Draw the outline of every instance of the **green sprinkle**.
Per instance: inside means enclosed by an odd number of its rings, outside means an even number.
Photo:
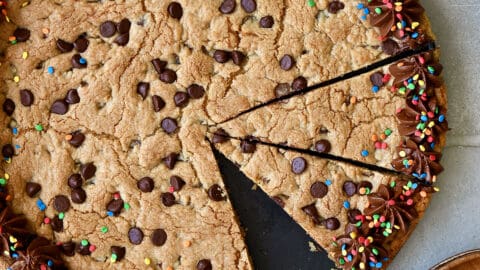
[[[61,214],[60,212],[58,216],[60,220],[63,220],[65,215],[62,211]]]
[[[118,258],[116,254],[114,252],[111,256],[112,259],[116,260]]]
[[[35,127],[36,130],[39,131],[43,131],[43,126],[40,124],[36,124]]]
[[[6,179],[2,178],[0,178],[0,185],[3,186],[6,184]]]
[[[386,238],[387,237],[389,236],[388,232],[384,231],[383,230],[383,234]]]
[[[315,1],[313,0],[308,0],[308,6],[311,7],[315,7]]]
[[[101,227],[101,232],[103,233],[107,233],[108,231],[108,227],[104,226]]]
[[[340,257],[339,262],[341,265],[345,264],[345,261],[342,257],[341,259]]]
[[[390,188],[391,186],[392,188],[396,186],[396,182],[394,181],[393,180],[390,184]]]
[[[413,83],[409,83],[407,86],[408,89],[414,90],[415,89],[415,85]]]
[[[124,203],[124,209],[129,210],[130,209],[130,205],[128,203]]]
[[[385,135],[390,136],[392,134],[392,130],[388,128],[384,131],[384,133]]]
[[[379,253],[377,249],[376,248],[372,248],[372,253],[376,255],[380,254]]]
[[[378,7],[376,9],[375,7],[375,11],[377,14],[381,14],[382,13],[382,9]]]
[[[82,240],[81,241],[81,245],[83,246],[87,246],[89,242],[87,241],[89,240],[84,239]]]

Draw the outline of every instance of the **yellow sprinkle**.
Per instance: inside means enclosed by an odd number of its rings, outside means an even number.
[[[360,269],[363,269],[361,270],[365,269],[365,263],[361,262],[360,263],[359,265]]]
[[[23,2],[21,6],[22,8],[27,6],[31,3],[28,1],[24,1],[26,2]]]
[[[9,239],[10,242],[12,243],[16,243],[17,241],[17,240],[14,236],[10,236]]]
[[[400,157],[405,157],[406,156],[406,152],[404,151],[400,151],[399,154]]]
[[[412,22],[411,26],[412,28],[413,29],[414,29],[419,26],[419,22]]]
[[[419,86],[424,86],[425,84],[423,80],[419,80],[418,82]]]
[[[414,81],[418,80],[419,76],[419,74],[417,74],[413,76],[413,80],[416,80]]]
[[[7,22],[10,23],[11,21],[9,17],[7,16],[5,17]]]
[[[9,180],[10,177],[8,173],[5,173],[4,176],[5,179],[8,180]]]
[[[20,80],[20,78],[17,74],[16,77],[15,75],[13,79],[14,81],[14,82],[18,83]]]
[[[435,174],[432,178],[432,182],[436,182],[437,181],[437,177]]]
[[[351,238],[354,239],[358,236],[357,235],[355,232],[351,232],[350,235]]]
[[[183,242],[183,246],[186,247],[190,247],[191,245],[191,241],[186,240],[186,241]]]
[[[440,190],[438,187],[434,187],[434,190],[437,192],[441,191]]]
[[[6,161],[7,164],[10,164],[11,162],[11,158],[7,158]]]
[[[4,253],[6,256],[10,256],[10,253],[6,250],[5,249]]]
[[[149,259],[148,257],[144,259],[144,262],[146,265],[150,265],[151,263],[150,257]]]
[[[435,126],[435,122],[433,121],[431,121],[428,125],[428,127],[433,128],[431,127]]]
[[[364,247],[362,246],[359,248],[359,252],[362,253],[364,252]]]
[[[419,147],[422,152],[424,152],[426,150],[424,146],[423,145],[419,145],[421,146]]]
[[[113,257],[111,257],[110,260],[112,263],[116,262],[116,259]]]
[[[347,255],[347,251],[346,250],[342,250],[342,255],[345,256]]]
[[[28,52],[24,51],[22,54],[22,58],[25,59],[27,59],[28,55]]]

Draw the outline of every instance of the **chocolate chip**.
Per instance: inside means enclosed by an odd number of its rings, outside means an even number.
[[[345,4],[337,0],[334,0],[328,4],[328,9],[327,7],[328,12],[332,14],[336,14],[341,10],[345,8]]]
[[[269,16],[265,16],[260,19],[259,24],[261,28],[271,28],[273,26],[274,22],[274,20],[272,16],[268,15]]]
[[[388,55],[394,55],[398,53],[400,49],[400,48],[397,42],[390,38],[389,38],[384,41],[383,41],[381,46],[384,53]]]
[[[222,188],[217,184],[213,184],[208,190],[208,196],[214,201],[221,201],[225,199],[224,193]]]
[[[166,193],[162,193],[161,195],[161,199],[163,204],[168,207],[173,206],[176,202],[175,203],[175,198],[173,194],[168,192]]]
[[[198,99],[204,96],[205,92],[205,90],[203,86],[196,84],[191,84],[191,85],[187,87],[187,92],[191,98],[196,99]]]
[[[116,37],[114,41],[114,43],[115,43],[120,46],[124,46],[128,44],[129,40],[129,33],[127,32],[128,33],[121,34]]]
[[[82,164],[80,168],[80,173],[83,178],[83,179],[87,180],[91,178],[95,175],[97,167],[96,169],[96,167],[91,161],[90,163]]]
[[[80,56],[82,55],[76,54],[74,55],[73,55],[71,59],[71,63],[74,68],[82,69],[87,67],[87,63],[86,63],[85,59],[84,59]]]
[[[115,246],[111,246],[111,253],[116,255],[116,260],[117,262],[122,260],[125,256],[126,252],[126,248],[125,247]]]
[[[291,169],[294,174],[300,174],[304,172],[307,166],[307,164],[306,160],[302,157],[297,157],[293,159],[291,165]]]
[[[353,224],[357,223],[359,221],[355,218],[358,216],[361,216],[362,214],[360,210],[356,209],[349,209],[347,212],[348,221]]]
[[[166,156],[163,160],[165,165],[170,169],[173,169],[178,159],[178,154],[176,153],[170,153],[170,154]]]
[[[56,114],[63,115],[67,113],[68,109],[68,103],[67,103],[63,100],[56,100],[52,105],[50,110],[51,112]]]
[[[176,72],[170,69],[166,69],[162,72],[161,72],[159,77],[161,81],[165,83],[170,84],[176,81],[177,79],[177,77]]]
[[[59,50],[63,53],[66,53],[72,51],[74,47],[75,46],[71,43],[61,39],[59,39],[56,41],[56,45]]]
[[[112,199],[107,205],[107,211],[111,212],[112,213],[116,216],[118,216],[123,208],[124,204],[124,201],[121,199]]]
[[[83,179],[82,179],[80,174],[76,173],[71,175],[70,175],[68,179],[68,186],[73,189],[78,188],[80,188],[83,184]]]
[[[285,203],[282,198],[281,198],[278,196],[273,196],[272,198],[276,204],[277,203],[280,207],[284,208],[285,204]]]
[[[138,189],[139,189],[143,192],[151,192],[154,188],[154,182],[152,178],[148,177],[144,177],[137,181],[137,185]]]
[[[290,93],[290,89],[291,89],[289,84],[285,83],[280,83],[274,88],[275,96],[277,97],[281,97],[286,95]]]
[[[293,82],[292,81],[292,86],[293,90],[298,91],[303,89],[307,87],[307,81],[304,77],[300,76],[296,78],[295,78]]]
[[[100,34],[104,37],[108,38],[113,36],[116,32],[117,31],[115,23],[112,21],[104,21],[100,26]]]
[[[169,4],[167,10],[169,14],[172,18],[179,19],[181,18],[183,14],[183,10],[181,5],[177,2],[173,2]]]
[[[2,154],[4,158],[11,158],[14,154],[15,153],[14,148],[11,144],[5,144],[2,148]]]
[[[137,89],[136,91],[144,100],[148,94],[150,88],[150,84],[145,82],[141,82],[137,84]]]
[[[340,223],[338,219],[333,217],[329,218],[328,218],[325,220],[323,222],[325,226],[328,230],[335,230],[339,228],[340,227]]]
[[[141,229],[140,229],[136,227],[133,227],[129,229],[128,234],[129,239],[131,243],[135,245],[139,245],[143,240],[144,235]]]
[[[174,189],[174,191],[178,191],[182,189],[182,188],[185,184],[185,181],[180,177],[176,175],[174,175],[170,177],[170,184]]]
[[[383,79],[384,75],[380,72],[376,72],[372,74],[371,73],[370,80],[374,86],[382,87],[384,84]]]
[[[256,149],[256,143],[253,141],[248,139],[246,140],[241,140],[240,145],[240,147],[243,153],[254,153]]]
[[[27,41],[30,37],[30,30],[29,30],[25,28],[19,28],[21,27],[17,28],[16,29],[13,34],[18,42],[23,42]]]
[[[317,152],[324,153],[329,153],[331,149],[331,145],[329,141],[324,139],[321,139],[315,143],[315,149]]]
[[[317,181],[318,182],[315,182],[311,185],[310,190],[311,195],[315,198],[323,198],[328,192],[328,187],[325,183]]]
[[[80,146],[81,146],[85,139],[85,135],[83,133],[79,132],[75,132],[70,134],[72,136],[70,140],[68,141],[71,146],[78,148]]]
[[[152,102],[154,111],[157,112],[158,112],[165,107],[166,103],[165,102],[161,97],[157,95],[153,95],[152,98]]]
[[[241,0],[241,5],[244,10],[248,13],[251,13],[255,11],[257,6],[256,5],[256,1],[254,0]]]
[[[63,242],[59,247],[63,254],[69,257],[71,257],[75,255],[75,249],[76,245],[74,242],[70,241],[66,242]]]
[[[361,181],[358,185],[357,191],[360,192],[360,189],[368,189],[369,192],[371,192],[373,187],[372,183],[368,181]]]
[[[28,196],[32,198],[36,196],[41,189],[41,185],[37,183],[32,182],[28,182],[27,181],[25,190]]]
[[[285,54],[280,60],[280,65],[281,69],[288,71],[289,70],[295,65],[295,61],[293,57],[291,55]],[[301,88],[305,88],[306,86],[306,79],[305,82],[305,86]],[[296,90],[298,90],[297,88]],[[295,81],[294,82],[295,84]]]
[[[196,269],[199,270],[212,270],[212,265],[210,260],[206,259],[204,259],[200,260],[197,264]]]
[[[321,223],[321,219],[317,209],[315,206],[315,204],[311,204],[302,208],[302,211],[308,215],[313,221],[315,224],[320,225]]]
[[[233,13],[236,7],[236,1],[234,0],[224,0],[220,6],[219,9],[220,12],[224,14],[229,14]]]
[[[54,197],[53,207],[59,212],[67,212],[70,207],[70,201],[67,196],[62,195],[58,195]]]
[[[82,53],[86,51],[89,45],[89,40],[83,37],[79,37],[74,43],[74,46],[77,51],[77,52]]]
[[[154,59],[150,62],[153,64],[154,68],[159,75],[162,73],[167,65],[167,62],[161,60],[157,58],[155,59]]]
[[[230,52],[223,50],[216,50],[213,55],[213,59],[214,58],[216,62],[221,63],[225,63],[230,60],[231,56]]]
[[[163,246],[165,243],[167,239],[167,235],[164,229],[157,229],[153,231],[151,237],[151,241],[154,246]]]
[[[6,98],[2,106],[3,111],[9,116],[11,116],[13,113],[15,109],[15,104],[12,99]]]
[[[168,134],[170,134],[174,133],[177,129],[178,128],[177,121],[174,119],[169,117],[165,117],[161,122],[161,126],[164,131]]]
[[[357,188],[356,184],[354,182],[350,181],[345,181],[343,185],[343,189],[347,196],[350,197],[354,195],[355,195]]]
[[[64,228],[63,220],[58,217],[60,216],[56,215],[50,220],[50,224],[51,226],[53,231],[58,232],[62,232]]]
[[[176,92],[174,96],[174,102],[177,107],[184,107],[188,104],[189,100],[189,95],[185,92]]]
[[[228,134],[225,130],[220,128],[221,129],[216,130],[213,135],[212,142],[215,144],[219,143],[223,143],[229,140]]]
[[[241,52],[236,50],[232,52],[231,51],[231,56],[233,63],[239,66],[242,64],[245,58],[245,55]]]
[[[129,33],[131,27],[131,23],[129,19],[125,18],[118,23],[117,28],[117,30],[121,36],[123,34]]]
[[[86,191],[81,188],[73,188],[71,192],[71,198],[72,202],[79,204],[85,202],[86,198]]]
[[[76,249],[77,253],[81,254],[79,255],[87,256],[91,254],[90,248],[90,244],[89,243],[86,245],[77,245]]]
[[[69,89],[67,92],[65,99],[65,101],[69,104],[75,104],[80,102],[80,98],[76,89]]]

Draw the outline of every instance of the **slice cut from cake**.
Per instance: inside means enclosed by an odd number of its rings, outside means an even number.
[[[442,168],[439,162],[441,156],[440,152],[445,143],[445,133],[448,128],[446,120],[446,91],[440,75],[441,68],[433,51],[403,59],[395,63],[338,83],[261,107],[224,123],[212,127],[211,131],[242,139],[278,144],[325,153],[333,156],[357,161],[403,172],[428,181],[433,181]]]
[[[336,264],[344,269],[384,269],[400,249],[422,216],[430,198],[430,194],[436,190],[432,187],[423,185],[405,177],[392,174],[384,174],[344,163],[321,158],[271,146],[232,139],[216,135],[211,138],[220,152],[237,165],[244,174],[248,177],[279,205],[319,244],[327,251]]]

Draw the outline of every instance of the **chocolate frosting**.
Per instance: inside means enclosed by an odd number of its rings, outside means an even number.
[[[389,71],[394,78],[394,86],[398,88],[404,87],[409,93],[416,89],[415,94],[420,94],[426,89],[428,94],[431,94],[433,88],[438,87],[442,85],[442,81],[439,76],[443,69],[442,65],[436,61],[436,57],[430,52],[419,55],[406,58],[394,64],[390,65]],[[412,89],[407,87],[410,83],[416,87]]]
[[[67,269],[63,266],[63,262],[60,256],[61,252],[59,248],[51,243],[50,241],[45,238],[41,237],[37,237],[31,242],[26,251],[18,251],[18,258],[10,267],[10,269],[15,270],[34,270],[41,269],[41,266],[44,265],[45,269]],[[49,261],[51,262],[49,267]]]
[[[436,138],[448,130],[448,124],[446,120],[446,110],[438,106],[436,98],[433,97],[429,98],[425,96],[419,97],[414,96],[407,99],[407,106],[396,114],[399,121],[398,130],[399,128],[399,134],[403,136],[409,136],[414,141],[418,143],[426,142],[430,144],[436,142]],[[434,148],[429,146],[429,149]]]
[[[378,221],[373,226],[380,226],[381,223],[389,222],[390,224],[381,229],[399,229],[403,232],[406,232],[410,221],[417,217],[418,215],[416,211],[413,207],[413,201],[408,201],[405,196],[401,196],[401,194],[395,194],[394,190],[382,184],[375,193],[368,195],[369,207],[364,210],[364,214],[372,217],[375,215],[379,215]],[[392,232],[388,231],[389,235]]]
[[[441,154],[437,152],[431,151],[421,151],[428,148],[422,145],[418,146],[416,142],[410,140],[406,140],[402,146],[397,147],[397,152],[399,153],[399,157],[393,160],[392,165],[396,170],[404,172],[404,173],[413,175],[415,177],[426,180],[427,182],[431,182],[434,176],[438,175],[439,173],[443,171],[443,167],[438,163],[441,158]]]
[[[416,27],[412,26],[412,23],[418,22],[424,12],[424,8],[418,3],[418,0],[405,0],[401,1],[397,0],[373,0],[367,4],[370,12],[370,22],[373,26],[378,27],[383,38],[393,34],[397,38],[402,38],[406,37],[408,33],[414,33]]]
[[[346,233],[343,235],[336,237],[335,243],[338,248],[335,253],[335,257],[337,258],[337,262],[345,269],[370,269],[376,267],[371,267],[371,263],[381,269],[382,261],[386,259],[388,255],[387,251],[378,245],[375,239],[370,236],[365,236],[360,233],[352,226],[347,226]],[[360,268],[362,264],[365,268]]]
[[[27,239],[31,234],[26,228],[26,218],[22,215],[17,215],[12,213],[8,207],[1,212],[0,217],[0,245],[2,253],[8,252],[9,255],[11,251],[11,247],[15,248],[13,249],[21,248],[23,241],[19,240]],[[18,240],[14,243],[11,242],[11,236]]]

